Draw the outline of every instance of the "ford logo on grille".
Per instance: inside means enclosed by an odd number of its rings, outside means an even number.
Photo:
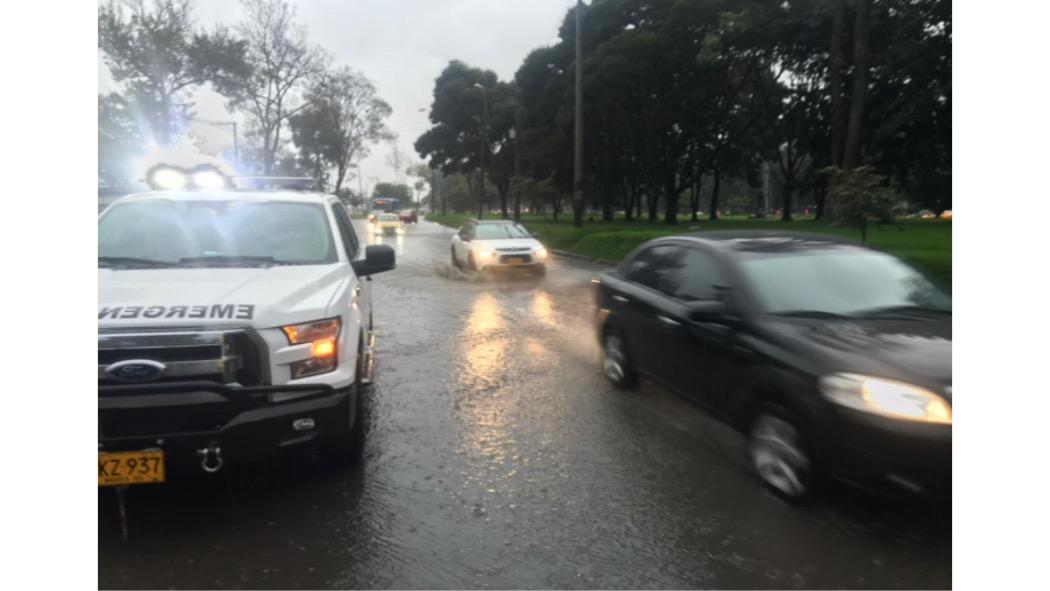
[[[166,371],[166,366],[162,363],[150,360],[126,360],[111,364],[105,368],[105,374],[116,380],[124,382],[143,382],[155,379],[162,375]]]

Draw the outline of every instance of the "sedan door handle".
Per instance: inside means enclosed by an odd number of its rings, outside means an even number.
[[[619,295],[612,295],[612,299],[617,302],[626,304],[630,302],[631,301],[627,298]]]
[[[669,317],[662,315],[657,315],[657,319],[661,322],[667,326],[672,327],[680,327],[681,323]]]

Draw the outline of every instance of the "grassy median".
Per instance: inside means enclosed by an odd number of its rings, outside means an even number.
[[[610,222],[587,221],[581,229],[573,228],[570,215],[555,223],[538,216],[523,216],[522,223],[532,232],[537,233],[548,248],[565,251],[603,260],[616,261],[621,259],[634,248],[650,239],[674,234],[699,231],[759,229],[770,230],[784,230],[830,234],[860,240],[860,231],[837,227],[810,219],[782,222],[774,219],[764,220],[751,220],[741,217],[732,217],[716,221],[702,220],[696,223],[684,220],[674,227],[643,221],[628,222],[622,219]],[[870,228],[868,234],[868,244],[896,255],[916,265],[950,288],[951,280],[951,221],[902,219],[894,223]],[[455,228],[474,216],[463,214],[431,215],[426,216],[427,220]]]

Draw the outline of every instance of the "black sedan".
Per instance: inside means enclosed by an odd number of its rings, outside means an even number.
[[[826,475],[874,487],[911,491],[950,491],[952,410],[951,401],[951,298],[907,263],[885,253],[832,237],[780,232],[706,232],[652,240],[633,251],[619,267],[596,278],[597,320],[604,374],[619,387],[631,386],[640,373],[691,398],[747,435],[750,461],[758,475],[778,495],[793,502],[809,498]]]

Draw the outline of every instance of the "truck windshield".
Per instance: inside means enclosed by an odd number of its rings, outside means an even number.
[[[191,265],[196,266],[207,265],[210,259],[220,266],[252,266],[262,264],[326,264],[337,260],[325,210],[318,204],[287,202],[210,201],[149,201],[114,205],[98,222],[98,256],[101,261],[137,260],[141,263],[155,262],[164,266]]]

